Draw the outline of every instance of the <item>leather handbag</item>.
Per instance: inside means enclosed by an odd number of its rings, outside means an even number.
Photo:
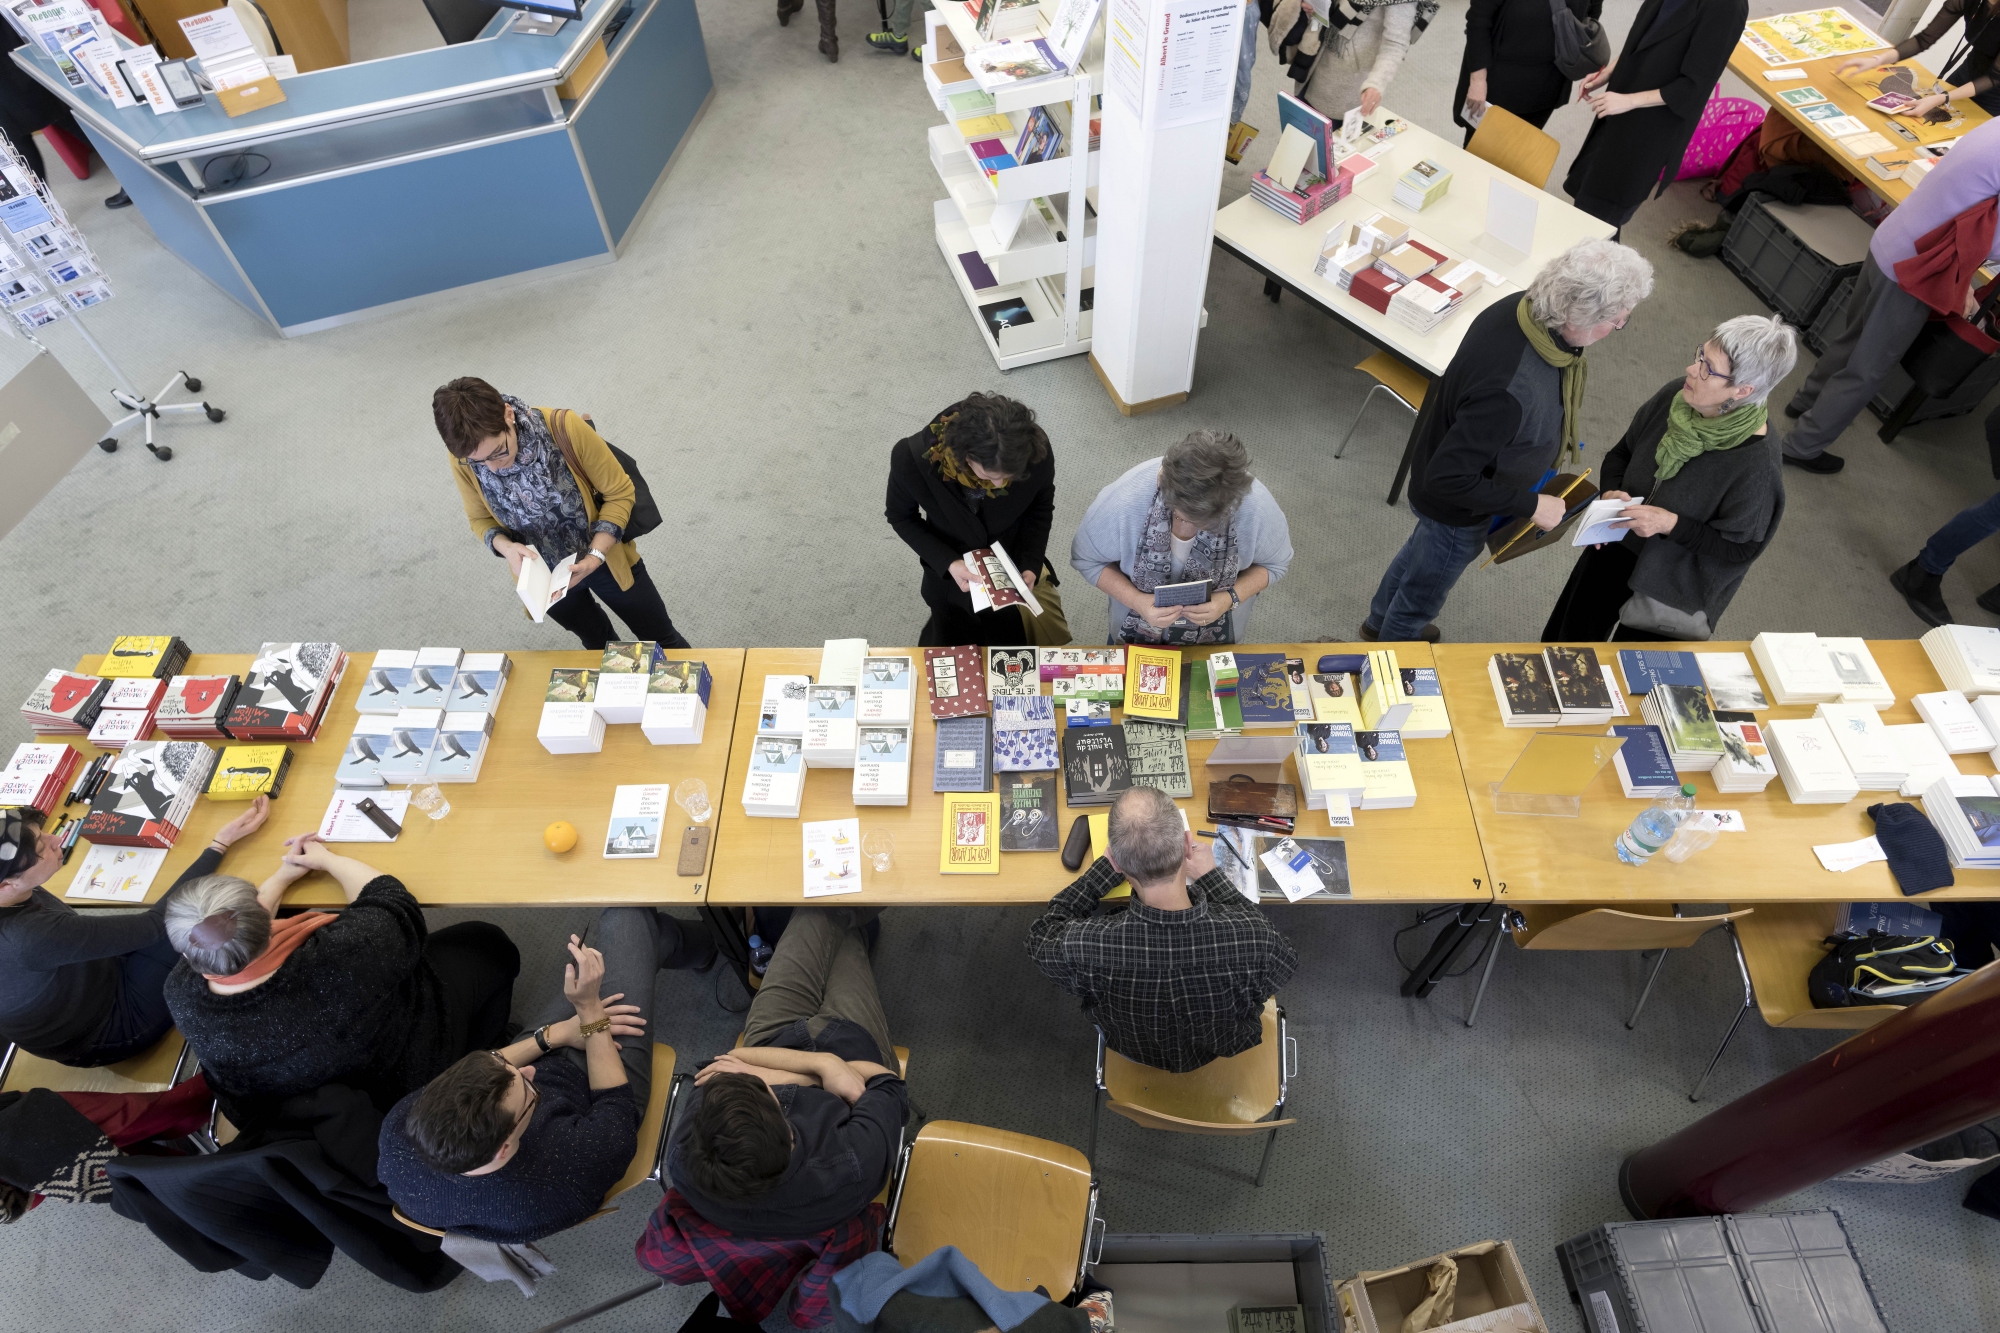
[[[1932,318],[1923,325],[1902,359],[1902,366],[1920,390],[1933,399],[1946,399],[1957,391],[1976,370],[2000,348],[2000,343],[1986,330],[1997,298],[2000,294],[2000,282],[1988,284],[1973,320],[1969,321],[1957,313],[1941,318]]]
[[[607,440],[605,444],[633,484],[635,492],[631,512],[623,528],[622,540],[629,542],[656,529],[661,525],[662,517],[648,485],[633,457]],[[573,473],[587,477],[570,442],[565,418],[570,414],[570,409],[556,409],[551,425],[552,435]],[[601,493],[593,492],[593,503],[601,509],[603,498]]]
[[[1597,20],[1579,17],[1565,0],[1550,0],[1554,41],[1553,62],[1565,78],[1573,80],[1585,78],[1608,65],[1611,59],[1611,48],[1608,34]]]
[[[1282,825],[1285,832],[1296,821],[1298,806],[1297,789],[1293,784],[1260,782],[1245,774],[1235,774],[1226,781],[1209,783],[1208,793],[1208,817],[1211,822],[1260,829],[1272,829]]]

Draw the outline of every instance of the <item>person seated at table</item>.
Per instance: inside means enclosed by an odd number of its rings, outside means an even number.
[[[1919,119],[1951,102],[1969,101],[1990,115],[2000,116],[2000,91],[1995,90],[1994,63],[2000,47],[2000,6],[1992,0],[1944,0],[1923,30],[1913,33],[1891,48],[1849,58],[1835,68],[1834,78],[1843,78],[1909,60],[1936,45],[1948,32],[1955,37],[1948,60],[1956,60],[1935,83],[1926,72],[1898,71],[1882,80],[1882,90],[1900,92],[1917,100],[1892,114]]]
[[[1602,499],[1641,499],[1611,525],[1626,534],[1619,541],[1587,548],[1581,554],[1543,630],[1544,641],[1706,641],[1753,563],[1770,544],[1784,511],[1784,487],[1778,445],[1767,429],[1767,395],[1791,372],[1797,356],[1798,332],[1777,316],[1745,315],[1722,322],[1700,348],[1682,378],[1665,385],[1640,407],[1623,437],[1601,463]]]
[[[1110,808],[1107,852],[1057,896],[1028,932],[1028,951],[1036,966],[1063,990],[1078,997],[1111,1050],[1139,1064],[1181,1074],[1261,1044],[1264,1003],[1293,975],[1298,959],[1292,943],[1216,869],[1212,847],[1189,834],[1172,799],[1154,788],[1137,787],[1119,795]],[[1132,883],[1132,901],[1122,913],[1096,915],[1103,896],[1126,879]]]
[[[177,1026],[199,1053],[204,1072],[238,1127],[275,1102],[339,1081],[364,1090],[384,1111],[468,1052],[497,1046],[505,1034],[519,954],[499,926],[465,921],[431,933],[418,902],[397,879],[332,850],[312,833],[288,839],[280,862],[260,887],[233,876],[207,875],[179,887],[165,900],[165,931],[183,960],[166,979],[166,1002]],[[337,882],[349,905],[338,914],[315,911],[275,920],[283,896],[297,880],[317,871]]]
[[[490,1242],[527,1243],[580,1223],[596,1212],[635,1154],[635,1137],[650,1094],[652,1044],[646,1033],[656,971],[713,964],[717,951],[706,929],[644,906],[605,908],[583,940],[570,936],[561,998],[531,1033],[496,1051],[474,1050],[392,1108],[380,1129],[378,1175],[401,1211],[420,1224]]]
[[[165,898],[144,912],[83,914],[40,887],[62,867],[62,849],[15,808],[0,809],[0,1039],[39,1057],[78,1067],[102,1066],[131,1058],[154,1046],[174,1025],[163,995],[163,984],[179,959],[164,927]],[[244,812],[225,825],[177,881],[176,887],[215,873],[230,845],[262,826],[269,813],[269,798],[259,795]]]
[[[1226,643],[1246,641],[1248,618],[1258,595],[1285,575],[1293,555],[1286,518],[1267,486],[1251,477],[1247,447],[1233,434],[1200,429],[1168,449],[1165,455],[1140,463],[1103,488],[1087,510],[1072,541],[1071,565],[1110,598],[1109,643]],[[1155,606],[1154,591],[1164,584],[1205,582],[1212,586],[1208,600],[1190,605]]]

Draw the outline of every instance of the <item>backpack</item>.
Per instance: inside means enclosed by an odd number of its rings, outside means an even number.
[[[1865,936],[1843,931],[1824,940],[1829,953],[1812,968],[1806,983],[1814,1007],[1825,1008],[1886,1004],[1912,1005],[1971,972],[1957,966],[1951,942],[1933,936],[1909,937],[1870,931]]]
[[[607,447],[633,484],[635,491],[631,513],[623,527],[622,540],[629,542],[658,528],[663,520],[650,489],[635,461],[629,454],[606,440]],[[570,409],[556,409],[550,422],[551,432],[566,462],[577,475],[586,476],[578,461],[569,439],[565,421]],[[603,498],[602,493],[593,493],[593,502],[601,509]]]

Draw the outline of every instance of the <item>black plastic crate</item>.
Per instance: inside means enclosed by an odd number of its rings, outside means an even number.
[[[1803,328],[1810,325],[1841,280],[1859,272],[1859,257],[1845,262],[1821,255],[1792,229],[1762,195],[1752,195],[1737,212],[1718,257],[1785,320]],[[1828,211],[1853,219],[1851,211],[1827,206]]]
[[[1824,354],[1834,326],[1838,323],[1858,283],[1858,270],[1841,279],[1823,303],[1819,312],[1803,331],[1802,340],[1816,355]]]

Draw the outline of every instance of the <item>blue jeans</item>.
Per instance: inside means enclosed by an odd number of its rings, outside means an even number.
[[[1231,123],[1242,122],[1251,91],[1252,78],[1257,56],[1260,26],[1257,8],[1246,5],[1243,20],[1238,66],[1232,106]]]
[[[1463,570],[1482,548],[1489,525],[1484,522],[1457,528],[1419,515],[1413,532],[1392,561],[1371,602],[1367,621],[1384,641],[1416,641],[1424,627],[1434,621]]]
[[[1930,537],[1918,557],[1921,567],[1933,575],[1943,577],[1958,557],[1973,546],[2000,531],[2000,491],[1992,496],[1961,511]]]

